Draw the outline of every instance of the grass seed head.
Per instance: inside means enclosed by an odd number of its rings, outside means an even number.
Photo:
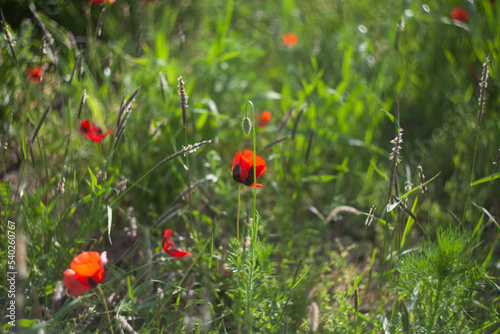
[[[489,57],[487,57],[485,62],[483,64],[483,69],[481,77],[481,80],[479,84],[480,88],[479,106],[478,117],[478,126],[480,126],[484,110],[485,98],[485,93],[487,86],[487,82],[489,75],[488,62],[489,64]]]
[[[315,332],[318,330],[319,326],[319,308],[316,302],[313,301],[307,308],[308,316],[308,325],[311,332]]]
[[[187,119],[188,97],[185,91],[184,82],[181,75],[180,77],[179,75],[178,82],[179,91],[178,91],[181,101],[183,125],[185,129],[187,125]]]
[[[404,129],[400,128],[394,140],[390,141],[393,145],[392,152],[389,157],[391,164],[390,178],[388,194],[389,194],[389,200],[391,200],[392,190],[394,184],[395,186],[395,176],[397,171],[397,167],[401,161],[400,158],[400,152],[402,148],[401,145],[403,141],[403,130]]]

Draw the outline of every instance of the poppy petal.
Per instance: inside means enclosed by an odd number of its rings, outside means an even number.
[[[83,284],[79,279],[78,281],[77,275],[75,271],[71,269],[67,269],[64,273],[63,276],[63,280],[65,285],[68,289],[72,295],[77,296],[82,294],[91,289],[92,288],[88,285]]]
[[[92,276],[101,268],[100,264],[101,256],[98,252],[84,252],[77,256],[72,262],[70,266],[72,270],[74,270],[78,275],[85,276]]]
[[[240,165],[238,164],[234,165],[233,163],[233,178],[236,182],[243,183],[242,178],[241,180],[240,169]]]
[[[244,150],[242,155],[240,152],[237,152],[235,159],[235,161],[238,157],[239,165],[239,176],[241,181],[236,181],[239,182],[244,183],[249,174],[249,170],[253,164],[246,154],[245,153],[246,150]],[[234,171],[233,173],[233,179],[234,177]],[[252,153],[253,154],[251,151],[247,151]]]
[[[176,247],[174,243],[171,239],[172,231],[171,229],[166,229],[164,232],[164,236],[162,242],[162,246],[164,251],[167,252],[167,249],[170,248],[174,248]]]
[[[254,158],[256,167],[255,172],[255,177],[257,178],[265,173],[266,169],[266,163],[263,158],[255,155],[253,151],[247,150],[243,150],[243,153],[237,152],[234,158],[233,167],[233,179],[237,182],[242,183],[247,186],[254,187],[262,187],[262,185],[260,184],[255,185],[254,170]]]
[[[167,251],[168,252],[170,256],[175,257],[179,257],[179,258],[192,255],[191,254],[191,253],[186,251],[175,248],[168,248]]]
[[[87,119],[83,121],[80,127],[80,132],[81,130],[82,135],[87,136],[90,131],[90,127],[89,122]]]
[[[105,273],[103,267],[101,267],[95,274],[90,277],[87,278],[90,279],[94,279],[92,280],[96,283],[94,284],[90,284],[92,285],[95,287],[97,284],[102,282],[104,278]],[[90,281],[88,282],[90,283]]]

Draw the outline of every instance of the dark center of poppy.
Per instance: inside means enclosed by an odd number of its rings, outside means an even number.
[[[236,164],[233,169],[233,178],[236,182],[243,183],[240,176],[240,165],[238,164]]]
[[[254,182],[254,167],[251,167],[248,172],[248,176],[247,177],[244,181],[243,184],[249,186],[251,186]]]
[[[94,287],[96,287],[98,284],[94,278],[92,277],[88,277],[87,280],[89,284],[90,285]]]
[[[252,167],[248,170],[248,174],[244,181],[241,179],[240,170],[240,165],[238,164],[237,163],[233,169],[233,179],[237,182],[242,183],[247,186],[251,186],[254,182],[253,167]]]
[[[89,129],[86,127],[82,127],[82,131],[84,134],[88,134]]]

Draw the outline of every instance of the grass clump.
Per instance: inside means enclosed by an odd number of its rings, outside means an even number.
[[[392,283],[397,284],[396,291],[407,307],[407,312],[412,317],[411,326],[416,333],[429,333],[433,332],[446,333],[466,333],[480,328],[478,320],[469,316],[481,309],[481,304],[473,301],[477,299],[484,299],[484,277],[482,268],[477,265],[468,249],[470,245],[469,240],[455,229],[449,228],[439,228],[435,242],[425,242],[419,247],[401,256],[396,268],[402,277]]]

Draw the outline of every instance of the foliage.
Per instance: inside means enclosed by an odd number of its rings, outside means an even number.
[[[1,235],[7,235],[8,221],[16,223],[16,264],[27,268],[17,277],[19,326],[47,332],[173,332],[266,332],[333,333],[458,332],[499,333],[498,242],[500,212],[498,174],[500,107],[498,60],[500,56],[500,4],[485,0],[465,3],[469,22],[451,21],[450,10],[461,4],[451,0],[431,4],[420,1],[305,1],[297,0],[236,2],[232,0],[162,1],[117,0],[113,4],[84,1],[0,1],[8,32],[0,37],[0,203]],[[62,274],[75,256],[84,251],[107,251],[110,261],[101,287],[74,298],[61,285]],[[233,181],[230,168],[235,152],[252,148],[267,162],[267,172],[258,179],[264,186],[255,193]],[[251,139],[242,130],[242,118],[249,116],[249,100],[256,114],[268,109],[273,117],[265,127],[253,127]],[[164,229],[172,228],[175,245],[192,253],[190,258],[173,258],[163,252],[161,242]],[[81,135],[79,126],[85,118],[111,133],[98,144]],[[46,79],[38,85],[28,81],[26,70],[41,65]],[[395,147],[389,142],[404,128],[404,142],[398,144],[398,164],[388,158]],[[0,265],[5,269],[9,260],[7,247],[0,248]],[[283,44],[284,33],[297,35],[296,46]],[[1,283],[0,305],[9,303],[6,284]],[[180,75],[189,99],[176,93]],[[483,82],[481,72],[489,56],[489,77]],[[485,106],[482,121],[478,126],[478,103]],[[9,33],[18,62],[10,51]],[[6,282],[7,270],[2,270],[0,281]],[[419,164],[426,176],[419,177]]]

